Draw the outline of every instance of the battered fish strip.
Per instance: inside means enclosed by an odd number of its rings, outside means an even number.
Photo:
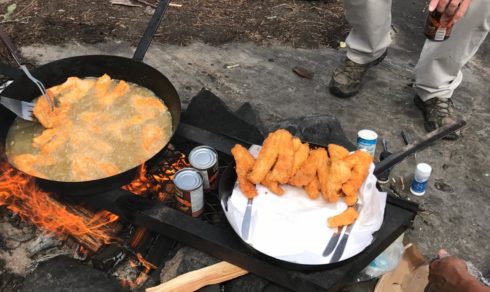
[[[112,80],[109,75],[105,74],[103,75],[97,79],[95,86],[95,92],[97,97],[100,98],[101,98],[107,94],[109,90],[110,85],[112,84]]]
[[[358,191],[360,187],[361,187],[369,172],[369,168],[372,161],[373,157],[364,151],[358,150],[353,154],[344,159],[347,164],[352,164],[353,160],[355,163],[352,167],[352,171],[349,180],[342,185],[342,190],[345,195],[344,199],[347,205],[352,206],[357,202],[358,196]]]
[[[72,104],[76,102],[86,95],[89,90],[95,85],[95,80],[83,80],[79,78],[75,77],[69,77],[66,83],[70,82],[69,83],[70,86],[66,87],[70,89],[66,94],[60,93],[56,95],[58,100],[60,104]]]
[[[293,137],[287,130],[280,129],[275,132],[275,135],[277,135],[278,145],[279,146],[277,162],[275,164],[270,174],[269,180],[279,182],[277,183],[283,184],[287,183],[291,175],[293,169],[294,157],[293,141]]]
[[[38,160],[38,156],[31,154],[22,154],[14,157],[13,157],[12,161],[15,166],[22,171],[28,174],[38,177],[43,177],[43,176],[36,168]]]
[[[258,158],[255,163],[252,170],[248,175],[248,179],[254,184],[258,184],[263,181],[266,176],[273,166],[277,159],[279,151],[278,146],[279,139],[275,132],[268,135],[264,142],[262,147],[259,153]]]
[[[270,172],[266,177],[261,183],[262,185],[266,187],[272,192],[277,195],[283,195],[285,190],[280,187],[278,182],[273,180],[270,178],[271,174]]]
[[[247,176],[252,169],[255,163],[254,157],[241,145],[238,144],[233,147],[231,151],[236,163],[236,171],[240,188],[242,192],[247,198],[251,199],[257,195],[256,186],[248,180]]]
[[[295,152],[298,150],[298,149],[302,144],[301,140],[299,138],[295,137],[293,139],[293,148]]]
[[[329,165],[329,160],[327,152],[324,148],[318,148],[322,150],[320,150],[317,168],[318,181],[321,192],[324,194],[328,192],[328,182],[330,163]]]
[[[87,156],[73,156],[71,167],[73,176],[74,177],[81,181],[89,179],[93,176],[90,169],[95,167],[96,171],[101,173],[105,176],[109,176],[114,175],[120,172],[117,166],[113,164],[108,162],[100,161],[97,159]]]
[[[294,155],[293,166],[290,179],[295,176],[295,175],[300,168],[306,160],[308,157],[310,149],[309,150],[309,146],[306,142],[305,144],[300,143],[295,151]]]
[[[318,198],[320,194],[319,183],[318,179],[316,176],[307,186],[306,184],[305,190],[311,200],[312,198],[313,200]]]
[[[99,100],[102,104],[106,105],[110,105],[114,103],[116,99],[120,97],[129,92],[129,86],[125,81],[121,80],[114,88],[110,93],[107,93],[101,96],[99,96]]]
[[[323,195],[324,198],[327,202],[334,203],[338,201],[340,197],[342,186],[349,179],[351,175],[351,171],[348,165],[344,161],[340,160],[332,160],[330,166],[328,177]]]
[[[163,139],[163,133],[162,128],[155,124],[149,124],[144,126],[142,131],[143,147],[147,152],[153,153],[157,151],[163,146],[161,142]]]
[[[349,207],[343,212],[335,216],[328,218],[328,225],[331,229],[336,227],[349,225],[355,222],[356,219],[358,218],[359,214],[353,207]]]
[[[317,149],[311,150],[307,159],[302,165],[293,178],[289,182],[292,186],[302,187],[307,185],[315,178],[317,170],[318,165],[318,161],[321,157],[321,152],[322,152],[321,148]]]
[[[331,160],[337,160],[342,159],[348,156],[349,152],[347,149],[339,145],[333,144],[329,144],[328,147],[328,152]]]
[[[131,98],[131,102],[134,107],[138,112],[140,114],[144,117],[148,119],[153,119],[159,114],[165,112],[167,108],[161,101],[155,98],[141,96],[139,95],[132,95]]]

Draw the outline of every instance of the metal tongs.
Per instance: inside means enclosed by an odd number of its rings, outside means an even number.
[[[3,42],[6,46],[8,50],[19,67],[26,75],[38,88],[43,96],[44,96],[50,107],[50,111],[54,109],[54,103],[48,95],[45,87],[42,82],[35,78],[29,71],[26,66],[22,64],[19,57],[16,52],[17,51],[15,47],[10,39],[1,26],[0,27],[0,37]],[[30,105],[33,107],[35,104]]]

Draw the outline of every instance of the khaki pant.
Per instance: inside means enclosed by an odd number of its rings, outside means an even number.
[[[417,94],[425,101],[434,97],[450,98],[462,80],[462,67],[471,59],[485,39],[490,29],[490,0],[473,0],[466,14],[460,21],[456,23],[449,39],[442,42],[435,42],[426,40],[415,70],[416,81],[414,86]],[[391,25],[391,0],[344,0],[347,21],[352,25],[352,29],[346,41],[348,47],[347,56],[350,60],[360,64],[366,64],[381,56],[386,50],[391,41],[390,35]]]

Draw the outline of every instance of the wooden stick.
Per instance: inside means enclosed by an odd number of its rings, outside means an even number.
[[[147,288],[145,292],[182,292],[195,291],[205,286],[219,283],[230,280],[248,273],[248,271],[224,261],[213,265],[181,275],[171,280],[154,287]]]

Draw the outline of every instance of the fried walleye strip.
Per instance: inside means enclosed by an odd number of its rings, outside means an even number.
[[[305,190],[307,193],[310,199],[314,199],[313,200],[318,198],[320,194],[319,183],[318,179],[316,176],[307,186],[306,184]]]
[[[295,175],[290,181],[290,184],[298,187],[302,187],[307,185],[311,183],[311,181],[315,178],[318,164],[318,160],[322,157],[322,150],[318,149],[311,150],[309,155],[307,159],[300,168]]]
[[[273,166],[277,159],[279,151],[278,148],[278,143],[279,141],[276,132],[275,132],[268,135],[264,142],[260,152],[251,172],[248,175],[248,179],[254,184],[259,184],[266,176]]]
[[[112,80],[109,75],[105,74],[104,75],[98,78],[96,82],[95,87],[96,96],[99,98],[101,98],[108,93],[110,85],[112,84]]]
[[[268,173],[266,177],[266,178],[260,183],[266,187],[275,194],[278,195],[282,195],[284,194],[284,190],[280,187],[278,182],[273,180],[270,178],[271,174],[272,173]]]
[[[301,140],[297,137],[294,137],[293,140],[293,148],[295,152],[298,150],[298,149],[302,144]]]
[[[328,155],[325,149],[323,148],[318,148],[321,149],[319,155],[319,159],[317,162],[317,172],[319,184],[320,189],[323,194],[327,193],[328,186],[327,188],[328,183],[329,169],[330,167]]]
[[[287,183],[291,175],[293,169],[294,157],[293,141],[293,137],[287,130],[280,129],[275,132],[275,135],[277,135],[279,151],[278,149],[278,158],[270,174],[269,180],[279,182],[277,183],[283,184]]]
[[[290,179],[294,176],[306,160],[308,158],[309,152],[309,146],[307,143],[303,144],[300,143],[300,144],[295,151],[294,155],[293,166]]]
[[[231,151],[234,158],[236,162],[236,170],[238,178],[239,186],[241,190],[247,198],[252,198],[256,196],[257,192],[254,184],[253,184],[248,180],[247,176],[252,169],[255,163],[254,157],[241,145],[238,144],[233,147]]]
[[[110,105],[114,103],[116,99],[122,96],[128,92],[129,92],[129,86],[125,81],[121,80],[114,88],[111,92],[102,96],[99,96],[99,100],[102,104],[106,105]]]
[[[350,177],[351,171],[348,165],[342,160],[332,160],[330,166],[328,177],[325,188],[325,192],[323,194],[324,199],[328,202],[333,203],[337,202],[340,197],[340,193],[342,186]]]
[[[33,109],[33,114],[43,127],[47,128],[51,128],[54,127],[56,116],[57,114],[54,108],[52,111],[49,105],[49,104],[44,96],[40,96],[37,101]],[[47,90],[47,94],[50,99],[54,102],[54,95],[51,90]]]
[[[343,159],[344,158],[349,154],[349,151],[345,148],[339,145],[333,144],[329,144],[328,147],[328,152],[331,160]]]
[[[347,205],[352,206],[356,203],[357,199],[357,194],[359,189],[362,185],[369,172],[369,167],[373,159],[371,155],[364,151],[358,150],[353,154],[345,158],[344,160],[347,164],[352,165],[352,171],[349,180],[342,185],[342,190],[345,195],[344,199]],[[355,161],[355,163],[352,162]]]
[[[348,225],[352,224],[357,219],[359,215],[357,211],[352,207],[348,207],[344,212],[335,216],[328,218],[328,226],[331,228]]]
[[[71,104],[79,99],[87,93],[93,86],[95,82],[92,80],[82,80],[76,77],[70,77],[62,84],[51,88],[47,90],[47,93],[50,98],[56,105],[52,111],[45,97],[41,96],[37,101],[33,110],[34,115],[45,128],[52,128],[64,125],[68,119],[68,114],[71,109]]]

